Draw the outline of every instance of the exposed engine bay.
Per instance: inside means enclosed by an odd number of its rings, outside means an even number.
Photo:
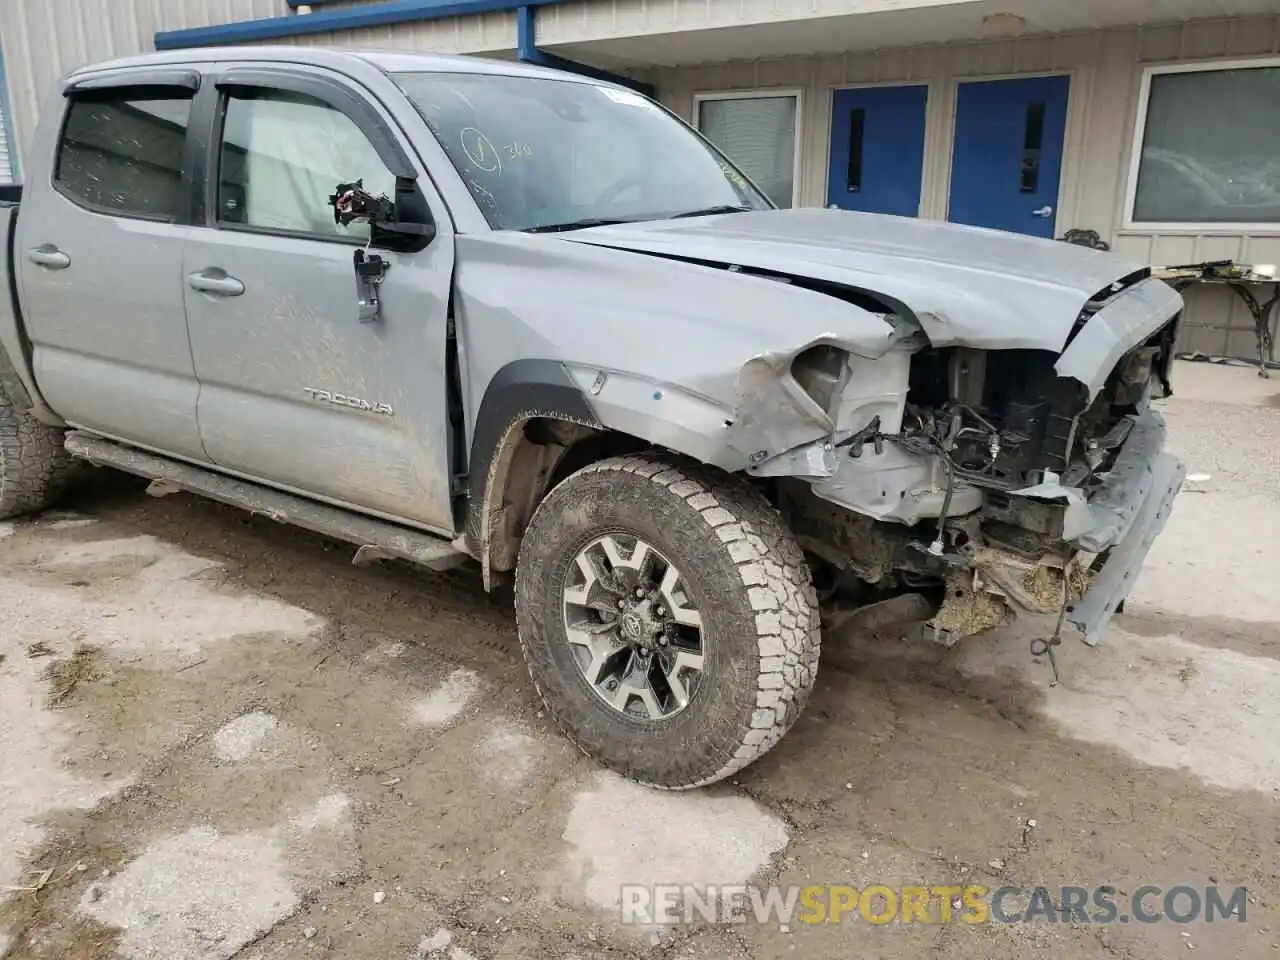
[[[877,375],[905,364],[906,400],[886,407],[879,383],[866,396],[859,385],[860,360],[832,347],[815,347],[798,357],[791,373],[807,394],[828,410],[862,399],[873,412],[863,427],[837,434],[822,446],[829,474],[807,482],[776,475],[775,500],[824,577],[828,599],[863,604],[905,592],[923,593],[934,601],[933,638],[945,645],[1004,623],[1018,609],[1059,616],[1059,632],[1153,495],[1166,505],[1182,482],[1182,466],[1162,453],[1164,423],[1148,404],[1172,393],[1169,378],[1178,318],[1177,314],[1121,356],[1092,398],[1087,385],[1056,370],[1061,354],[1033,349],[984,350],[962,347],[934,348],[919,330],[906,333],[875,365]],[[1096,620],[1105,623],[1128,591],[1128,584],[1104,592]],[[1096,642],[1100,627],[1082,617],[1078,624],[1087,642]],[[1161,477],[1152,476],[1153,457],[1168,459]],[[1087,309],[1073,334],[1090,320]],[[1133,570],[1116,574],[1128,582]]]

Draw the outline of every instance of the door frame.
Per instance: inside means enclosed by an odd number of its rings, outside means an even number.
[[[926,97],[920,194],[916,217],[924,219],[930,207],[933,169],[930,160],[941,136],[934,121],[939,92],[946,85],[936,77],[927,78],[832,84],[825,88],[825,115],[823,122],[826,132],[825,141],[824,172],[822,180],[822,207],[827,207],[830,189],[831,154],[835,97],[838,92],[849,90],[908,87],[926,87]]]
[[[1068,229],[1068,223],[1075,227],[1074,219],[1078,205],[1079,159],[1073,137],[1083,126],[1084,117],[1080,114],[1086,101],[1080,88],[1084,81],[1082,72],[1076,68],[992,74],[958,74],[948,78],[946,98],[947,115],[945,152],[939,183],[939,201],[940,219],[949,222],[959,88],[961,84],[1067,76],[1069,80],[1058,195],[1055,205],[1054,235]],[[1066,207],[1068,196],[1073,200],[1069,216]],[[1112,227],[1108,223],[1104,228],[1108,230]]]
[[[806,130],[804,89],[799,87],[738,88],[726,90],[706,90],[693,92],[692,127],[702,136],[700,117],[702,104],[707,101],[788,97],[794,97],[796,101],[796,116],[794,136],[792,209],[799,207],[803,192],[804,172],[802,167],[803,149],[803,138]]]

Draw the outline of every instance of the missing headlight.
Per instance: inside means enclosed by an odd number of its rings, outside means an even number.
[[[791,375],[806,393],[828,414],[833,414],[836,402],[847,378],[847,362],[848,354],[845,350],[829,345],[816,345],[808,348],[796,356],[791,366]]]

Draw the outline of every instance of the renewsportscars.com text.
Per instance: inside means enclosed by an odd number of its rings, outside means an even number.
[[[893,923],[1072,923],[1095,924],[1223,922],[1246,922],[1247,889],[1243,888],[1143,885],[1122,893],[1116,886],[1003,886],[994,888],[981,885],[886,886],[821,885],[755,888],[744,885],[704,886],[671,884],[651,886],[627,885],[621,889],[622,921],[633,924],[679,925],[698,922],[803,925],[862,922],[877,925]]]

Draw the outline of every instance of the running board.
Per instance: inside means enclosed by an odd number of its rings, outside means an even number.
[[[70,455],[97,465],[103,465],[152,480],[147,492],[154,497],[184,491],[247,510],[258,515],[359,545],[352,563],[358,565],[377,559],[401,559],[435,570],[451,569],[464,563],[470,558],[449,542],[435,536],[195,466],[136,449],[80,431],[69,432],[64,443]]]

